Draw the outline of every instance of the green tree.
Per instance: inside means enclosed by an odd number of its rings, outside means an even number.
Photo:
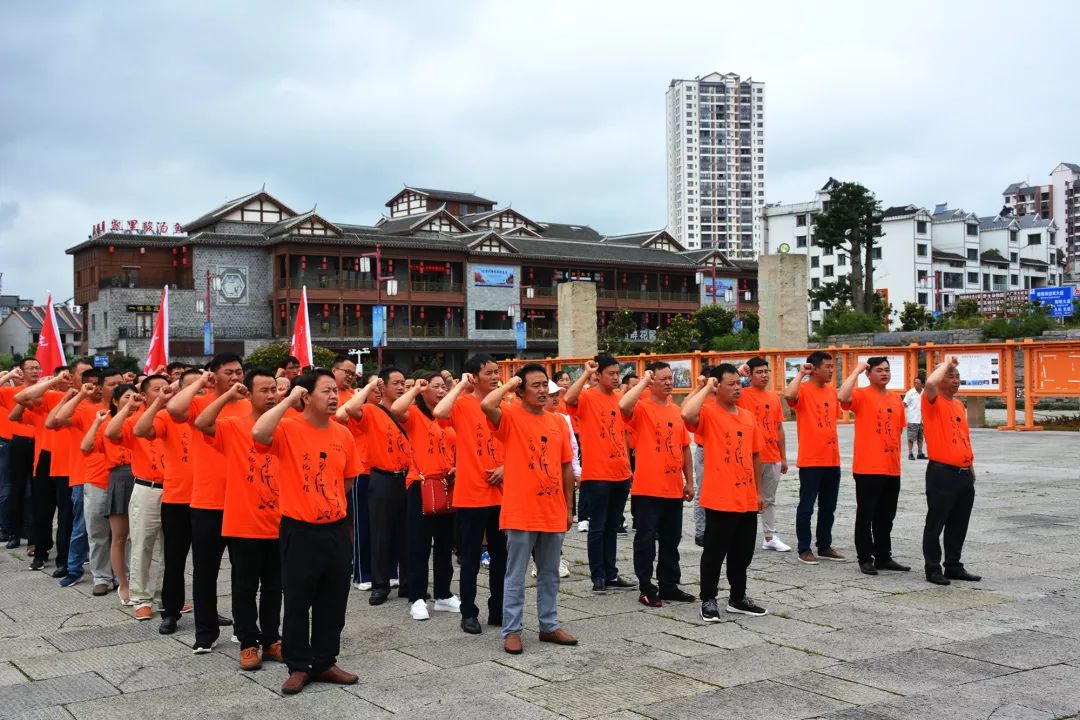
[[[851,303],[852,291],[849,276],[842,276],[836,280],[810,289],[808,293],[810,301],[818,301],[826,312],[835,309],[852,309]]]
[[[675,316],[666,327],[658,331],[652,351],[656,353],[683,353],[692,351],[698,347],[700,340],[700,336],[694,322],[681,316]]]
[[[0,352],[0,370],[6,371],[11,369],[15,362],[14,356],[8,353]]]
[[[746,312],[741,312],[739,318],[743,324],[743,330],[757,334],[760,329],[760,318],[757,312],[748,311]]]
[[[1049,317],[1050,306],[1037,303],[1024,303],[1018,306],[1015,313],[1008,317],[998,317],[987,321],[983,326],[983,339],[1007,339],[1037,337],[1053,326],[1054,321]]]
[[[925,307],[917,303],[911,302],[905,302],[900,316],[901,330],[908,331],[928,330],[933,328],[934,320],[932,313],[928,311]]]
[[[277,369],[289,354],[291,344],[284,342],[276,342],[261,346],[252,351],[243,361],[246,366]],[[312,349],[314,363],[319,367],[329,368],[337,354],[334,350],[313,344]]]
[[[976,300],[967,298],[960,298],[954,303],[952,311],[952,316],[959,319],[965,319],[974,318],[979,316],[979,307]]]
[[[823,211],[814,217],[814,242],[823,247],[845,252],[849,257],[851,266],[850,279],[850,304],[853,310],[864,313],[873,313],[874,293],[873,281],[874,249],[883,232],[881,226],[882,216],[881,205],[870,190],[858,183],[845,182],[830,191],[828,203]]]
[[[142,368],[140,367],[141,363],[136,358],[120,353],[115,352],[108,355],[109,367],[126,372],[141,372]]]
[[[637,329],[631,310],[623,308],[617,311],[611,319],[606,322],[598,337],[598,347],[600,351],[615,355],[626,355],[632,352],[633,346],[628,336]]]
[[[736,313],[719,304],[706,304],[693,313],[693,322],[700,338],[707,339],[729,335],[734,332],[734,325],[736,319]]]
[[[817,331],[818,340],[823,340],[833,335],[881,332],[883,328],[882,323],[882,316],[877,312],[858,312],[842,306],[826,313]]]

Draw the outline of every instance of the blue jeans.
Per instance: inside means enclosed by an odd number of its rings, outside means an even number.
[[[8,476],[8,463],[10,443],[10,439],[0,438],[0,534],[7,534],[7,505],[10,494],[10,482]]]
[[[80,577],[84,574],[84,564],[88,561],[89,551],[88,537],[83,508],[83,485],[77,485],[71,488],[72,508],[72,526],[70,543],[68,548],[67,565],[68,575]]]
[[[618,529],[621,523],[629,491],[630,480],[622,481],[588,481],[581,484],[582,492],[586,497],[590,511],[588,538],[587,544],[590,570],[593,581],[602,580],[606,582],[615,580],[618,576],[618,570],[615,563]]]
[[[799,552],[811,550],[811,534],[810,523],[816,502],[818,509],[818,515],[816,529],[816,545],[819,551],[832,547],[832,530],[840,483],[840,467],[800,467],[799,472],[800,485],[799,500],[796,515],[796,530]]]
[[[507,542],[507,561],[503,594],[503,618],[502,637],[521,631],[525,599],[525,583],[530,557],[535,560],[537,571],[537,607],[540,632],[553,632],[559,629],[556,604],[559,587],[559,566],[563,541],[565,533],[515,530],[506,530]]]

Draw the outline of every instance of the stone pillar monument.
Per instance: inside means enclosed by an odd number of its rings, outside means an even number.
[[[591,282],[572,281],[558,284],[558,357],[591,357],[597,353],[597,296],[596,285]]]
[[[807,258],[805,254],[781,254],[761,255],[758,260],[758,283],[760,327],[759,332],[761,349],[801,349],[807,346],[808,336]]]

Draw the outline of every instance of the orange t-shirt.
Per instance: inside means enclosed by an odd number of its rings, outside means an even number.
[[[925,391],[921,398],[922,419],[923,429],[929,459],[944,464],[965,468],[972,465],[974,457],[970,441],[970,431],[966,416],[966,408],[957,398],[947,399],[939,394],[933,402],[928,402]]]
[[[635,405],[632,416],[626,423],[635,447],[635,468],[631,491],[632,495],[648,496],[666,498],[681,498],[683,494],[684,449],[689,446],[689,434],[681,417],[679,406],[670,400],[661,406],[650,397],[643,397]]]
[[[797,463],[798,467],[838,467],[841,463],[837,436],[836,421],[842,415],[835,387],[828,385],[820,387],[810,381],[803,381],[799,388],[797,402],[788,404],[795,409],[798,440],[798,452]]]
[[[734,414],[719,406],[714,400],[707,400],[701,409],[697,424],[689,427],[697,440],[704,448],[704,466],[700,495],[700,506],[713,510],[732,512],[757,512],[759,507],[758,493],[753,463],[753,454],[761,452],[764,444],[761,432],[751,412],[738,406]]]
[[[579,435],[582,458],[582,481],[623,481],[630,477],[631,473],[625,439],[626,430],[618,404],[621,396],[618,392],[607,394],[596,388],[590,388],[579,394],[577,406],[567,405],[570,416],[579,418]]]
[[[82,453],[81,448],[82,440],[93,424],[98,409],[108,409],[105,404],[91,405],[82,402],[76,409],[71,419],[72,423],[71,428],[76,443],[74,452],[78,453],[77,463],[81,468],[79,479],[80,483],[93,485],[102,489],[107,489],[110,466],[102,442],[102,429],[107,423],[102,423],[94,439],[94,448],[88,453]]]
[[[488,483],[488,471],[503,465],[504,457],[503,449],[481,408],[480,401],[472,393],[460,395],[455,401],[448,421],[455,432],[457,444],[457,469],[455,480],[453,503],[455,508],[468,507],[487,507],[501,505],[503,490],[500,486]]]
[[[274,454],[257,451],[251,433],[255,420],[248,415],[222,418],[215,423],[215,436],[202,435],[203,441],[214,446],[224,456],[226,465],[226,484],[221,536],[256,539],[276,539],[279,535],[280,519],[278,481],[279,460]]]
[[[406,489],[415,481],[420,480],[420,473],[427,475],[446,474],[453,468],[453,446],[452,442],[453,430],[442,426],[439,422],[428,417],[415,405],[411,405],[404,426],[412,448],[412,460],[406,480]]]
[[[127,418],[122,427],[122,436],[120,440],[109,440],[112,444],[122,445],[131,451],[131,467],[133,475],[137,478],[157,483],[164,483],[164,468],[162,458],[162,446],[159,441],[134,436],[133,429],[135,423],[146,409],[142,408],[139,412]]]
[[[0,437],[9,438],[16,436],[33,438],[34,434],[32,426],[23,423],[11,421],[8,416],[17,404],[14,399],[15,395],[30,386],[24,385],[0,387]]]
[[[153,425],[156,437],[160,443],[163,456],[165,485],[162,496],[162,503],[181,504],[189,504],[191,500],[193,477],[193,452],[191,444],[193,429],[187,422],[177,422],[166,412],[156,414]]]
[[[279,507],[282,515],[298,521],[320,524],[334,522],[346,517],[345,479],[357,476],[357,465],[353,435],[339,423],[330,421],[326,428],[316,428],[302,418],[284,418],[275,430],[270,447],[254,444],[258,452],[269,452],[279,459],[278,471]]]
[[[81,452],[81,442],[87,430],[93,423],[97,412],[108,407],[101,403],[92,403],[85,400],[76,405],[70,420],[70,424],[67,428],[68,432],[69,460],[69,487],[86,484],[86,480],[88,460]],[[104,463],[103,456],[99,462]]]
[[[192,398],[189,408],[187,420],[190,426],[193,440],[190,446],[193,460],[193,478],[190,507],[198,509],[220,510],[224,509],[225,483],[225,463],[222,454],[210,444],[203,442],[194,442],[195,434],[200,432],[194,427],[194,420],[217,398],[208,394]],[[218,419],[251,414],[251,406],[249,400],[243,399],[227,403],[218,415]]]
[[[104,432],[111,418],[111,416],[99,426],[95,439],[95,449],[103,453],[105,458],[107,470],[111,470],[124,465],[131,465],[132,461],[132,451],[127,445],[115,443],[110,441],[105,438]]]
[[[871,387],[861,387],[853,390],[851,402],[842,406],[846,410],[851,410],[855,412],[853,473],[897,476],[901,474],[901,448],[902,432],[906,424],[904,406],[901,397],[895,393],[887,391],[883,394]]]
[[[494,434],[501,442],[505,450],[505,457],[500,529],[565,533],[567,529],[567,499],[563,491],[562,466],[572,460],[568,429],[564,421],[547,411],[535,415],[526,410],[521,403],[503,407],[500,423]]]
[[[361,431],[366,442],[369,467],[393,473],[409,469],[412,451],[409,440],[399,429],[387,412],[373,404],[367,404],[360,421]]]
[[[761,454],[761,463],[776,463],[782,461],[779,444],[778,424],[783,422],[783,415],[780,398],[777,394],[752,387],[742,388],[737,405],[749,411],[753,414],[762,434],[764,444]]]

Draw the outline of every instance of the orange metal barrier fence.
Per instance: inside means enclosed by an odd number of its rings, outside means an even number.
[[[917,344],[889,347],[854,347],[845,346],[816,348],[831,353],[836,359],[835,381],[838,386],[857,363],[869,357],[884,355],[889,359],[893,377],[888,388],[902,394],[910,387],[922,367],[928,373],[948,355],[958,356],[962,384],[958,395],[976,397],[999,397],[1006,405],[1007,421],[998,430],[1041,430],[1034,422],[1034,403],[1038,398],[1059,397],[1080,397],[1080,341],[1009,342],[956,345]],[[618,356],[624,374],[632,370],[640,376],[648,363],[661,360],[672,366],[676,394],[689,394],[702,367],[727,362],[737,366],[755,355],[768,359],[771,368],[773,389],[780,394],[813,349],[793,350],[768,349],[757,352],[744,351]],[[517,359],[500,361],[500,371],[504,381],[526,363],[540,363],[550,375],[565,369],[575,378],[581,373],[588,358],[548,358],[541,359]],[[1018,394],[1016,356],[1022,350],[1024,423],[1020,426],[1015,423]],[[848,412],[840,422],[852,422]]]

